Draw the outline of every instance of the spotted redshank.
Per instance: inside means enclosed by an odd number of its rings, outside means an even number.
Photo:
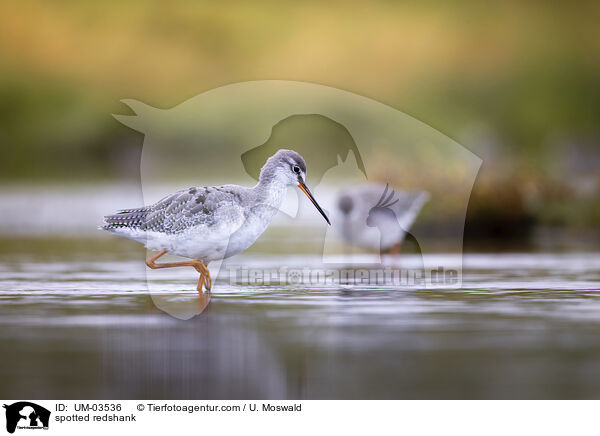
[[[373,184],[363,184],[346,189],[337,196],[337,203],[333,213],[335,221],[334,230],[344,242],[366,248],[377,250],[394,252],[398,250],[406,234],[410,229],[422,207],[429,198],[428,192],[424,191],[409,192],[391,188],[387,185]]]
[[[142,242],[148,249],[159,252],[146,260],[147,266],[153,269],[186,266],[194,267],[200,274],[197,289],[201,293],[204,286],[209,291],[213,283],[207,266],[209,262],[227,258],[239,253],[251,246],[266,229],[283,202],[288,186],[297,185],[306,195],[329,224],[329,219],[305,184],[306,164],[301,155],[291,150],[280,150],[267,160],[261,170],[258,183],[253,187],[226,185],[210,187],[194,187],[176,192],[151,205],[139,208],[122,210],[115,214],[104,217],[103,229]],[[166,252],[193,260],[179,262],[155,263]]]

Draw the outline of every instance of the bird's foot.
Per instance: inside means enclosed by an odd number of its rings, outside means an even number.
[[[206,288],[207,291],[210,291],[212,286],[212,280],[210,276],[210,272],[204,263],[198,260],[194,265],[195,269],[200,273],[200,275],[197,288],[198,292],[202,292],[203,288]]]

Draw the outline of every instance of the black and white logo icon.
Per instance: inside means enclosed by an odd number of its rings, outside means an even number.
[[[3,406],[6,410],[6,430],[10,433],[14,433],[16,429],[48,429],[50,416],[51,412],[45,408],[34,403],[25,401],[21,401],[12,404]]]

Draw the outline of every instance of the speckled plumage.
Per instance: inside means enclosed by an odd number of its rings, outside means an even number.
[[[210,187],[194,187],[178,191],[153,204],[140,208],[122,210],[115,214],[106,216],[102,228],[112,232],[144,243],[148,249],[159,251],[165,249],[174,254],[207,262],[229,257],[246,249],[262,234],[282,204],[288,185],[295,185],[304,180],[306,166],[302,157],[296,152],[289,150],[280,150],[263,166],[258,184],[253,187],[245,187],[234,185],[226,185]],[[299,172],[293,171],[296,166]]]
[[[104,229],[109,230],[121,228],[135,228],[146,231],[155,231],[170,234],[176,234],[182,232],[191,227],[203,225],[210,226],[215,224],[216,215],[213,213],[220,208],[225,207],[232,208],[230,212],[234,212],[236,204],[241,206],[245,188],[233,185],[225,185],[214,187],[194,187],[182,190],[166,197],[152,205],[140,208],[123,210],[114,215],[106,216]]]

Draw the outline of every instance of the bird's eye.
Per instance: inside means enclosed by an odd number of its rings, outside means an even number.
[[[292,167],[293,171],[297,174],[300,174],[300,167],[297,165],[293,165]]]

